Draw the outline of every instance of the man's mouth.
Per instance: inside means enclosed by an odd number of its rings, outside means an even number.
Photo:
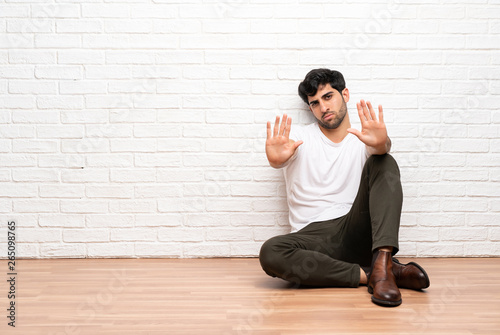
[[[323,120],[327,121],[334,117],[334,114],[332,113],[328,113],[323,116]]]

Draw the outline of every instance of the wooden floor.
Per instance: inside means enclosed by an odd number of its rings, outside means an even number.
[[[418,259],[419,263],[426,269],[431,279],[431,287],[424,292],[401,290],[404,304],[395,308],[384,308],[373,304],[365,286],[357,288],[295,289],[282,280],[269,277],[261,270],[257,259],[81,259],[17,260],[16,329],[7,326],[7,285],[3,279],[0,288],[0,334],[81,334],[194,334],[299,334],[303,335],[318,334],[440,334],[481,334],[500,335],[500,258],[438,259]],[[7,260],[1,260],[2,268],[7,269]]]

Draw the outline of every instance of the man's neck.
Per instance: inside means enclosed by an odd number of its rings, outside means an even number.
[[[340,125],[335,129],[329,129],[325,128],[320,125],[319,126],[320,129],[325,136],[333,142],[336,143],[340,143],[348,134],[347,129],[351,127],[351,126],[348,114],[346,112],[346,115],[344,119]]]

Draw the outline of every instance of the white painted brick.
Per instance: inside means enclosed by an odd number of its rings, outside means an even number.
[[[12,124],[8,126],[10,127],[2,127],[0,130],[0,137],[3,138],[29,138],[34,137],[34,128],[33,126],[21,125],[12,125]]]
[[[36,164],[36,156],[34,155],[18,154],[5,154],[0,156],[0,166],[5,167],[34,167]]]
[[[500,228],[490,228],[489,231],[489,239],[493,241],[500,241]]]
[[[472,226],[497,226],[500,219],[500,213],[475,213],[471,214],[466,214],[466,221],[467,225]]]
[[[442,242],[438,243],[422,242],[424,243],[417,243],[417,257],[444,257],[450,255],[464,256],[464,246],[463,242],[450,242],[446,243]]]
[[[200,258],[207,257],[221,257],[225,255],[230,255],[230,245],[226,243],[205,242],[207,243],[187,243],[183,245],[183,255],[186,257]]]
[[[41,198],[83,198],[85,193],[83,185],[66,185],[57,184],[53,185],[39,185],[39,194]]]
[[[487,244],[483,242],[469,242],[465,244],[465,256],[471,256],[476,257],[480,256],[484,257],[489,256],[500,256],[500,243],[496,242],[491,242]]]
[[[402,240],[411,242],[415,241],[420,242],[435,242],[439,241],[439,228],[433,228],[435,227],[430,228],[412,227],[405,227],[400,230],[399,235]]]
[[[205,202],[209,201],[203,198],[199,197],[200,198],[166,198],[158,200],[158,211],[161,212],[182,212],[182,213],[186,212],[190,213],[203,211],[205,208]]]
[[[55,51],[41,50],[9,50],[9,63],[14,64],[55,64],[57,59]]]
[[[182,245],[178,243],[136,243],[135,246],[135,255],[139,257],[167,258],[171,258],[180,257],[182,254]]]
[[[43,227],[52,227],[75,228],[83,228],[85,225],[85,219],[84,215],[76,214],[72,215],[68,214],[40,214],[39,219],[39,225]]]
[[[134,219],[133,215],[125,214],[89,214],[85,216],[85,222],[84,220],[86,226],[92,228],[98,228],[119,227],[134,227]]]
[[[261,242],[232,242],[234,243],[230,243],[231,251],[231,256],[236,257],[255,257],[255,255],[258,255],[262,244]]]
[[[127,138],[132,137],[133,131],[133,125],[115,124],[91,124],[85,126],[85,133],[86,137],[105,138]]]
[[[156,112],[151,110],[146,110],[134,109],[133,112],[128,109],[116,109],[118,110],[111,111],[109,117],[110,122],[115,123],[126,123],[131,122],[135,123],[148,122],[154,122],[156,119]]]
[[[140,227],[144,226],[149,227],[149,226],[154,227],[181,226],[182,225],[183,217],[181,214],[137,214],[135,218],[135,226]]]
[[[29,169],[22,169],[16,170],[12,172],[12,180],[19,182],[55,182],[59,181],[59,171],[52,169],[33,169],[27,168]]]
[[[150,213],[155,211],[157,207],[156,200],[137,200],[121,200],[111,201],[109,207],[111,212],[124,213]]]
[[[62,20],[58,20],[56,23],[56,31],[59,33],[99,33],[103,31],[103,24],[101,21],[97,20],[67,19]]]
[[[154,169],[143,169],[145,168],[137,169],[117,169],[115,168],[110,170],[110,180],[113,182],[154,182],[156,173]]]
[[[450,170],[448,169],[443,171],[442,178],[443,180],[460,181],[484,181],[488,180],[488,171],[484,170],[471,170],[473,169],[466,170],[462,169],[458,170]]]
[[[183,162],[184,166],[189,167],[203,167],[224,166],[228,166],[230,163],[230,158],[231,158],[229,154],[220,154],[214,153],[216,154],[185,154],[183,157]]]
[[[47,167],[51,168],[55,167],[62,168],[75,168],[79,169],[85,166],[84,162],[85,160],[83,156],[75,154],[46,154],[38,157],[38,167]]]
[[[81,14],[84,18],[88,17],[93,18],[124,18],[130,16],[130,9],[128,5],[118,4],[81,4]]]
[[[56,141],[52,140],[19,139],[17,140],[13,140],[13,153],[48,153],[57,152],[58,144]]]
[[[203,180],[203,170],[197,169],[186,169],[171,168],[167,169],[157,169],[157,182],[165,182],[169,183],[174,182],[198,182]]]
[[[72,243],[77,242],[83,243],[98,242],[104,242],[109,241],[109,229],[66,229],[63,233],[63,241]]]
[[[152,154],[136,154],[134,162],[135,162],[135,166],[140,167],[179,167],[181,164],[181,154],[175,154],[169,153],[165,154],[156,153]]]
[[[204,228],[186,228],[169,227],[165,228],[159,228],[158,237],[159,241],[173,242],[177,241],[186,242],[200,242],[204,240],[205,231]]]
[[[80,6],[77,4],[57,4],[31,4],[31,13],[32,17],[39,17],[44,19],[48,17],[53,18],[76,18],[80,16]]]
[[[0,189],[0,197],[15,198],[35,198],[38,194],[38,190],[36,185],[23,184],[17,183],[3,183]]]
[[[204,214],[189,214],[186,216],[185,223],[186,226],[197,227],[217,227],[221,225],[224,226],[229,226],[230,220],[229,216],[225,214],[202,213]]]
[[[13,201],[9,199],[0,199],[0,213],[8,213],[12,212],[13,208]],[[7,180],[3,180],[1,181],[5,181]],[[29,211],[26,212],[30,213]],[[19,208],[19,207],[20,206],[16,207]],[[23,208],[22,205],[21,208]]]
[[[487,140],[471,139],[444,139],[442,142],[442,150],[445,152],[489,152],[489,143]]]
[[[41,109],[82,109],[84,105],[84,98],[80,96],[37,96],[37,107]]]
[[[70,139],[63,139],[61,145],[61,151],[64,153],[100,153],[109,151],[109,142],[104,139],[90,139],[85,138],[76,140]]]
[[[201,32],[202,23],[198,20],[189,20],[191,19],[184,20],[180,19],[172,20],[163,20],[153,20],[153,31],[157,33],[166,33],[189,34],[193,34]],[[210,31],[210,27],[208,23],[204,19],[203,26],[203,30],[207,32],[213,32],[215,31]],[[219,32],[224,32],[228,31],[226,27]]]
[[[219,228],[208,229],[206,233],[206,240],[209,241],[248,241],[252,236],[252,228],[235,228],[223,227]]]
[[[178,6],[167,5],[157,4],[159,3],[146,4],[140,3],[142,4],[134,4],[130,5],[130,12],[132,18],[157,18],[165,20],[166,19],[172,19],[177,17],[178,11]]]
[[[94,213],[106,213],[108,210],[108,202],[99,200],[87,200],[84,199],[80,200],[60,200],[60,211],[63,213],[73,213],[77,214]]]
[[[99,167],[103,168],[110,167],[131,167],[133,164],[133,158],[132,154],[93,154],[86,157],[86,162],[89,167]]]
[[[13,205],[13,209],[15,212],[26,213],[55,213],[59,212],[59,201],[55,200],[35,199],[31,199],[29,200],[14,200]]]
[[[111,50],[106,52],[106,63],[111,64],[153,64],[155,61],[155,55],[149,52],[137,51],[129,52],[131,51],[117,51]]]
[[[90,64],[104,64],[104,52],[96,50],[83,50],[79,49],[77,50],[61,50],[57,52],[58,64],[83,64],[85,65]]]
[[[86,243],[87,248],[88,252],[88,257],[93,257],[100,258],[105,257],[114,258],[121,257],[132,258],[135,254],[134,242],[110,242],[108,243]]]
[[[440,232],[440,236],[443,241],[483,241],[487,239],[488,233],[488,228],[461,228],[452,227],[448,228],[441,228]]]
[[[16,4],[14,5],[2,5],[2,10],[0,13],[0,17],[29,17],[30,15],[30,8],[29,4]]]
[[[86,250],[86,246],[84,243],[78,244],[70,244],[70,245],[59,243],[48,243],[40,245],[40,256],[43,258],[84,258],[87,254]]]
[[[86,185],[84,193],[85,193],[87,197],[92,198],[132,198],[134,193],[133,187],[126,185]]]
[[[36,80],[38,81],[20,80],[18,81],[10,80],[8,85],[8,89],[9,93],[14,94],[57,94],[57,86],[55,81],[48,81]]]
[[[93,123],[106,123],[109,119],[109,114],[105,111],[100,110],[98,111],[90,111],[87,110],[83,111],[61,111],[61,123],[82,123],[86,124]]]
[[[134,194],[136,198],[154,198],[156,199],[168,197],[179,197],[182,195],[182,191],[180,187],[174,187],[177,185],[171,184],[156,184],[154,185],[142,185],[134,187]]]
[[[40,48],[78,48],[82,46],[81,37],[76,35],[47,34],[40,34],[35,36],[35,40],[34,41],[35,47]]]
[[[111,139],[110,146],[112,152],[157,152],[157,143],[156,139]]]
[[[437,212],[441,209],[439,198],[435,197],[433,198],[429,197],[425,198],[413,197],[405,197],[403,204],[403,212],[413,212],[422,213]]]
[[[448,197],[442,200],[442,210],[445,212],[484,212],[488,210],[488,204],[484,202],[484,200],[477,199],[473,198],[454,198]]]
[[[443,197],[450,196],[465,196],[466,194],[466,189],[465,185],[458,185],[455,183],[433,183],[429,184],[425,183],[420,183],[418,187],[418,193],[420,197],[435,196],[439,196]],[[471,192],[468,190],[467,195]]]
[[[152,32],[152,22],[149,20],[132,20],[126,19],[128,20],[109,20],[105,21],[104,28],[105,33],[148,33]]]
[[[3,139],[5,140],[0,140],[0,152],[7,153],[12,151],[11,145],[11,141],[7,139]]]
[[[16,242],[24,243],[25,242],[38,243],[42,243],[59,242],[61,239],[61,229],[41,228],[43,229],[31,228],[24,228],[21,233],[16,238]]]
[[[500,197],[500,183],[488,182],[486,183],[476,183],[467,185],[467,195],[472,197],[476,196],[483,197]]]
[[[467,157],[467,166],[484,168],[485,167],[498,167],[498,163],[500,159],[500,155],[498,154],[478,155],[480,154],[468,154]]]
[[[147,229],[143,228],[139,229],[121,228],[115,228],[111,230],[111,234],[110,241],[127,241],[134,242],[139,241],[137,242],[144,241],[156,241],[158,233],[157,233],[156,229],[150,228]]]

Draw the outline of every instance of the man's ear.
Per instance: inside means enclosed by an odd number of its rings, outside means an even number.
[[[348,102],[350,97],[348,88],[344,88],[344,89],[341,94],[342,94],[343,97],[345,102],[347,103]]]

